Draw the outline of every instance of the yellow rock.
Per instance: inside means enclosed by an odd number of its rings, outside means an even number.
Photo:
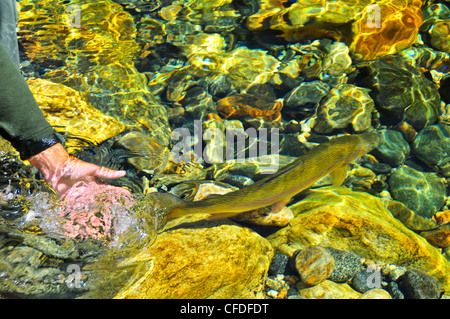
[[[264,298],[263,289],[269,265],[273,256],[272,248],[268,241],[249,229],[231,225],[222,225],[214,227],[187,229],[178,229],[160,234],[153,244],[139,252],[132,258],[132,262],[141,261],[148,264],[140,274],[117,294],[114,298],[153,298],[158,299],[165,298],[182,299],[200,298]]]
[[[401,50],[410,47],[415,40],[423,20],[423,16],[421,10],[422,4],[422,0],[387,0],[385,1],[377,1],[375,5],[373,4],[368,5],[362,13],[361,18],[352,24],[352,31],[355,36],[350,46],[350,50],[355,52],[358,56],[370,61],[380,56],[397,53]]]
[[[359,297],[359,299],[392,299],[391,295],[385,290],[383,289],[371,289]]]
[[[170,130],[165,109],[151,93],[147,85],[147,78],[135,68],[134,63],[140,49],[136,40],[137,32],[133,17],[121,5],[109,0],[74,0],[63,3],[58,0],[48,0],[44,2],[36,0],[23,0],[21,4],[19,19],[19,40],[24,48],[24,52],[32,63],[46,67],[46,72],[41,76],[56,83],[62,83],[80,92],[90,104],[102,112],[113,116],[132,129],[145,129],[161,138],[164,145],[168,145],[170,138]]]
[[[4,155],[10,152],[11,152],[18,155],[19,154],[14,148],[9,141],[5,140],[4,138],[0,136],[0,155]]]
[[[179,5],[168,5],[170,6],[164,7],[159,11],[159,16],[163,19],[167,21],[172,21],[176,19],[177,17],[177,15],[183,7]]]
[[[320,0],[304,0],[290,1],[288,6],[286,0],[270,0],[261,5],[260,11],[250,16],[246,21],[248,29],[261,31],[266,29],[277,30],[283,38],[289,41],[296,42],[306,39],[316,39],[325,37],[346,43],[352,52],[364,59],[369,60],[388,54],[393,54],[413,44],[423,20],[421,11],[422,1],[418,0],[383,0],[379,1],[367,0],[334,0],[330,1]]]
[[[135,40],[136,34],[133,18],[121,5],[109,0],[74,0],[63,3],[58,0],[39,1],[35,0],[23,0],[21,4],[19,19],[19,36],[25,52],[29,59],[36,63],[45,62],[52,64],[56,61],[60,64],[75,65],[84,68],[118,62],[131,65],[139,49],[138,45]]]
[[[200,10],[204,9],[213,11],[215,9],[230,3],[233,1],[231,0],[190,0],[188,1],[180,1],[188,8],[194,10]]]
[[[36,100],[48,122],[54,127],[56,131],[67,133],[71,136],[77,137],[95,144],[98,144],[108,139],[117,135],[123,131],[125,126],[113,117],[103,114],[92,106],[76,91],[62,84],[55,83],[41,79],[30,79],[27,83]],[[79,146],[83,143],[76,139],[69,139],[66,145],[69,149]]]
[[[240,214],[232,218],[233,220],[246,222],[251,224],[267,226],[286,226],[294,217],[293,213],[288,207],[284,207],[278,212],[274,213],[271,206],[267,206],[269,207],[265,207]]]
[[[201,33],[199,34],[186,36],[184,41],[181,46],[187,56],[195,54],[203,54],[220,53],[224,53],[226,48],[226,42],[224,38],[220,35],[216,33],[211,34]]]
[[[291,256],[294,251],[312,245],[328,246],[338,249],[352,251],[362,257],[419,270],[437,279],[444,291],[450,291],[450,264],[435,247],[431,246],[425,239],[408,229],[389,212],[380,199],[366,193],[352,191],[343,187],[341,188],[325,188],[321,190],[311,191],[304,199],[290,207],[296,216],[289,225],[268,237],[274,248]]]
[[[214,81],[218,80],[220,77],[225,76],[227,80],[237,91],[242,92],[255,85],[267,83],[278,71],[279,61],[263,50],[249,49],[245,47],[239,47],[229,52],[217,53],[195,53],[189,56],[189,63],[193,68],[191,72],[197,76],[212,76]]]
[[[309,299],[357,299],[361,297],[361,293],[359,293],[352,289],[348,284],[342,283],[336,283],[329,280],[325,280],[319,284],[311,287],[303,287],[301,283],[296,285],[300,296]]]

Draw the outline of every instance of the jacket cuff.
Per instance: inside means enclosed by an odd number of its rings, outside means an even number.
[[[61,140],[52,128],[48,133],[43,135],[38,138],[20,139],[18,141],[14,141],[12,144],[16,150],[20,153],[21,160],[26,160],[32,156],[38,154],[52,146],[58,143],[62,143]]]

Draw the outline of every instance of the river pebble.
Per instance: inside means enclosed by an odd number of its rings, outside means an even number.
[[[385,264],[381,269],[381,273],[383,276],[387,276],[391,281],[396,281],[403,275],[404,275],[407,270],[405,267],[388,264]]]
[[[433,173],[421,172],[407,166],[403,166],[394,170],[388,182],[390,191],[393,198],[405,204],[406,206],[417,214],[426,217],[431,217],[445,204],[446,188],[442,179]]]
[[[423,73],[413,67],[397,56],[387,55],[376,60],[370,64],[368,72],[371,76],[365,79],[369,87],[373,90],[373,94],[377,108],[381,113],[381,118],[383,122],[394,125],[402,121],[405,121],[412,125],[417,131],[429,125],[434,124],[438,117],[439,112],[440,98],[437,89],[433,83],[425,77]]]
[[[275,276],[270,276],[266,279],[265,284],[266,296],[275,299],[284,299],[291,295],[296,294],[296,290],[292,288],[293,284],[290,280],[283,275],[279,275]]]
[[[350,125],[355,132],[362,132],[368,129],[371,124],[371,115],[375,108],[374,102],[365,89],[349,84],[341,84],[331,89],[329,94],[322,99],[317,109],[317,120],[313,129],[318,133],[322,134],[330,133],[335,130],[347,128]]]
[[[440,288],[438,282],[434,278],[419,271],[411,269],[407,269],[409,270],[400,278],[399,283],[399,287],[400,289],[407,299],[438,299],[440,296]]]
[[[320,101],[329,93],[330,87],[326,83],[319,81],[312,81],[310,82],[304,82],[302,83],[287,94],[284,99],[284,110],[288,110],[292,114],[308,115],[312,115]]]
[[[352,279],[350,284],[352,288],[361,293],[365,293],[372,289],[381,289],[381,277],[380,270],[375,267],[368,267],[358,272]]]
[[[424,163],[432,169],[441,173],[446,177],[450,177],[450,126],[443,124],[435,124],[427,127],[420,131],[412,144],[415,155]]]
[[[269,275],[273,275],[284,274],[290,272],[289,263],[289,256],[285,254],[281,254],[277,253],[279,254],[275,254],[273,258],[269,267],[269,272],[268,270]]]
[[[410,147],[408,143],[400,132],[393,130],[381,130],[377,132],[381,137],[381,141],[377,148],[371,152],[377,159],[394,167],[396,167],[404,163],[408,156],[410,151]]]
[[[439,228],[433,230],[421,232],[420,235],[425,238],[428,242],[434,246],[441,248],[445,248],[450,247],[450,224],[444,224],[440,226],[439,227]]]
[[[405,299],[404,295],[400,290],[397,282],[392,281],[388,283],[388,290],[393,299]]]
[[[298,252],[295,257],[295,267],[299,274],[302,281],[303,282],[311,286],[316,285],[325,280],[330,276],[333,271],[335,266],[335,262],[333,257],[329,254],[325,248],[318,246],[310,246]]]
[[[360,299],[393,299],[390,294],[386,290],[382,289],[371,289],[363,294],[363,295],[358,298]]]
[[[363,269],[362,264],[362,258],[361,258],[353,252],[335,249],[330,247],[325,248],[333,257],[335,261],[335,268],[329,279],[335,282],[339,283],[346,282],[352,278],[358,272]]]

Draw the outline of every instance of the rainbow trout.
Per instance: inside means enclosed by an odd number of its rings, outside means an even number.
[[[208,214],[212,219],[229,217],[252,210],[272,205],[272,211],[277,212],[290,202],[292,197],[310,187],[319,179],[329,174],[332,178],[334,186],[338,186],[345,180],[347,172],[347,164],[359,158],[377,146],[380,138],[377,134],[371,133],[346,136],[334,138],[313,148],[306,154],[298,158],[288,165],[282,168],[276,173],[260,180],[251,185],[243,187],[239,190],[222,195],[211,195],[201,201],[185,201],[169,210],[166,216],[168,220],[194,214]]]

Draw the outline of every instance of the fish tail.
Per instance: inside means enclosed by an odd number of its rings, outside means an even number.
[[[165,208],[165,218],[168,220],[174,219],[180,217],[185,214],[184,213],[184,207],[188,202],[172,194],[168,193],[157,193],[159,202],[160,202],[161,206]]]
[[[186,201],[179,199],[181,202],[179,205],[175,206],[169,210],[165,215],[165,221],[163,229],[164,230],[170,229],[183,223],[189,223],[209,218],[211,216],[206,213],[201,211],[198,206],[196,206],[199,202]]]
[[[181,204],[171,209],[166,215],[167,220],[171,220],[176,219],[180,217],[181,217],[186,214],[184,210],[183,209],[183,204]]]

